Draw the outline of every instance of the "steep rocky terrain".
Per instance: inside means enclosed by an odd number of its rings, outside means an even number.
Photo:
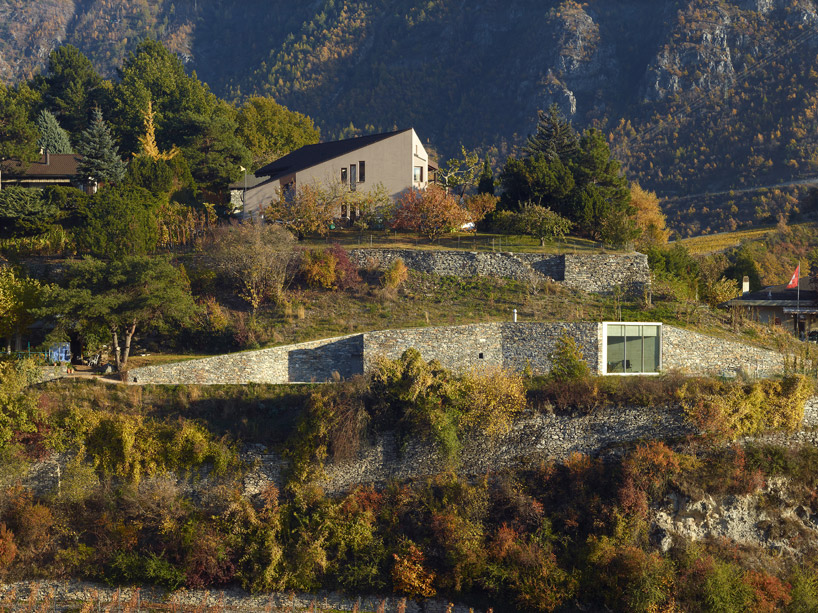
[[[476,0],[468,4],[451,0],[315,0],[311,2],[239,0],[1,0],[0,5],[0,79],[17,82],[43,67],[49,51],[64,41],[77,45],[109,77],[125,55],[145,35],[160,38],[219,94],[235,100],[256,92],[273,96],[281,102],[314,117],[327,138],[411,124],[445,156],[460,147],[497,147],[498,160],[532,130],[537,110],[556,102],[581,126],[596,124],[607,132],[631,176],[668,197],[772,184],[818,173],[817,12],[813,0],[624,0],[615,3],[548,0]],[[784,206],[745,199],[705,211],[713,230],[774,217]],[[702,215],[702,204],[669,203],[675,220],[682,225]]]

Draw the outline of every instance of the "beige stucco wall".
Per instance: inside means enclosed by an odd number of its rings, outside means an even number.
[[[298,172],[296,176],[296,186],[314,185],[323,186],[340,183],[342,167],[349,169],[351,163],[360,168],[360,162],[364,161],[366,165],[365,181],[357,183],[356,188],[360,191],[368,191],[381,184],[392,198],[397,198],[409,188],[424,189],[428,186],[428,154],[415,130],[411,129],[347,154]],[[247,191],[244,213],[247,216],[256,214],[260,207],[267,206],[277,196],[282,186],[278,180],[257,187]],[[413,170],[415,166],[423,166],[423,182],[413,182]]]
[[[428,154],[414,130],[409,130],[297,173],[296,181],[297,187],[311,184],[326,185],[340,182],[342,168],[348,168],[352,164],[359,165],[362,160],[366,163],[366,180],[357,184],[357,190],[370,190],[380,182],[392,198],[399,197],[403,192],[412,187],[422,189],[427,186],[428,166]],[[414,165],[422,165],[424,169],[424,181],[420,183],[413,183],[413,169]]]

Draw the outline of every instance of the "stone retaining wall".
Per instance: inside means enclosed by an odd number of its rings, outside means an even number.
[[[710,336],[670,326],[663,326],[663,365],[665,370],[677,370],[701,374],[733,376],[742,371],[752,377],[767,377],[782,373],[784,369],[785,354],[737,342]]]
[[[593,373],[600,373],[602,348],[602,324],[593,322],[507,322],[377,331],[298,344],[134,369],[129,372],[130,382],[150,384],[197,384],[296,383],[325,382],[337,376],[347,378],[370,370],[379,357],[396,359],[408,348],[415,347],[426,360],[436,359],[446,368],[461,372],[488,367],[502,367],[518,371],[530,367],[535,374],[545,374],[551,370],[550,357],[559,338],[566,336],[574,338]],[[766,377],[783,372],[785,356],[776,352],[668,326],[663,326],[663,369],[699,374],[732,375],[742,371],[752,376]]]
[[[260,350],[251,351],[133,369],[129,373],[129,380],[134,383],[167,384],[231,384],[268,383],[272,384],[322,382],[332,379],[335,372],[342,377],[350,377],[363,371],[363,335],[358,334]]]
[[[505,252],[427,251],[404,249],[376,249],[360,248],[349,251],[351,262],[362,268],[385,268],[398,259],[402,259],[409,269],[443,276],[469,277],[478,276],[502,277],[522,281],[551,279],[573,288],[591,292],[607,293],[617,288],[640,291],[650,283],[650,273],[646,255],[638,253],[622,254],[569,254],[555,255]]]
[[[556,345],[556,341],[563,336],[571,336],[576,340],[585,358],[594,372],[598,367],[600,325],[595,323],[496,323],[381,331],[366,333],[364,337],[364,370],[370,370],[378,358],[398,359],[408,348],[416,348],[426,360],[436,359],[446,368],[459,372],[486,367],[502,367],[520,371],[529,366],[535,374],[545,374],[551,370],[550,356]]]

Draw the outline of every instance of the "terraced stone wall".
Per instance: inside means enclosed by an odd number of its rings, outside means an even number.
[[[360,268],[384,268],[401,258],[410,270],[444,276],[470,277],[477,276],[492,276],[524,281],[549,279],[573,288],[591,292],[607,293],[619,288],[631,291],[642,291],[651,281],[646,255],[638,253],[620,254],[564,254],[556,255],[506,252],[426,251],[404,249],[372,249],[363,248],[350,250],[350,260]]]

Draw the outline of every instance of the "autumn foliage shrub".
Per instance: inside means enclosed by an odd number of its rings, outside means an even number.
[[[337,259],[329,250],[319,249],[313,249],[302,252],[300,260],[300,273],[309,287],[329,289],[335,286],[337,279]]]
[[[725,382],[711,392],[689,394],[685,386],[680,389],[679,395],[691,420],[705,433],[728,437],[748,435],[757,435],[769,430],[795,431],[802,424],[805,402],[812,392],[812,386],[808,379],[801,375],[792,375],[779,380],[767,379],[748,383],[741,381]]]
[[[403,543],[399,552],[393,554],[393,563],[391,573],[393,588],[396,592],[413,597],[433,597],[436,593],[434,586],[435,575],[424,568],[425,555],[413,542],[407,540]]]
[[[2,572],[9,568],[15,559],[17,554],[17,547],[15,543],[14,533],[8,529],[5,523],[0,523],[0,572]]]
[[[408,269],[402,259],[398,258],[389,265],[384,271],[382,281],[384,287],[391,290],[398,290],[404,282],[408,279]]]
[[[360,285],[362,281],[357,266],[350,260],[349,253],[340,245],[336,243],[332,245],[329,251],[336,261],[336,284],[339,289],[344,290],[356,287]]]

